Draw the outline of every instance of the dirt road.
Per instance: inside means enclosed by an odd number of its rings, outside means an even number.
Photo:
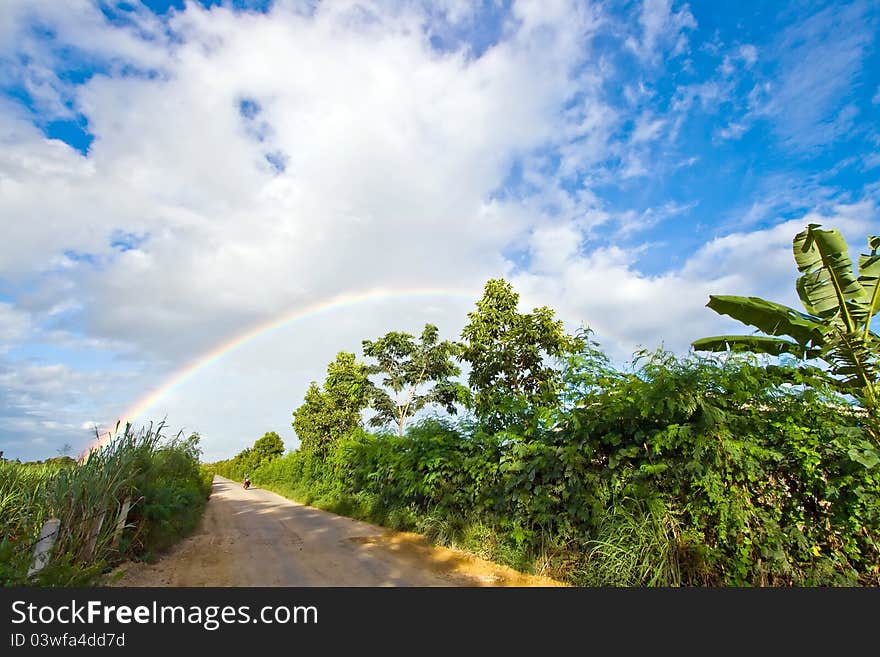
[[[478,559],[462,552],[431,546],[415,534],[399,533],[293,502],[272,492],[255,488],[244,490],[240,484],[216,476],[204,516],[197,530],[154,564],[136,563],[123,567],[124,575],[113,585],[124,586],[560,586],[551,579],[523,575],[511,569]]]

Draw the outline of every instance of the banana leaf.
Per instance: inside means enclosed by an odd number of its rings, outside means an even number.
[[[774,337],[754,336],[728,335],[708,337],[696,340],[691,344],[696,351],[704,351],[721,352],[726,351],[763,353],[772,355],[791,354],[802,359],[814,358],[821,352],[817,349],[809,349],[795,342]]]
[[[866,333],[869,329],[870,320],[880,309],[880,260],[880,254],[873,253],[869,255],[861,254],[859,260],[859,282],[865,292],[865,300],[857,304],[852,313],[855,319]],[[869,240],[869,244],[874,240],[880,241],[880,237],[872,236]]]
[[[862,302],[866,300],[866,292],[853,271],[853,264],[848,255],[848,247],[844,238],[837,230],[822,230],[815,224],[810,224],[805,230],[797,234],[793,241],[793,251],[798,269],[803,275],[797,280],[797,291],[806,310],[811,314],[825,319],[838,318],[848,332],[856,329],[847,302]]]
[[[710,295],[710,299],[707,306],[720,314],[727,315],[743,323],[753,326],[770,335],[792,337],[801,347],[814,347],[822,345],[825,339],[825,334],[828,329],[823,323],[814,318],[783,305],[756,297]]]

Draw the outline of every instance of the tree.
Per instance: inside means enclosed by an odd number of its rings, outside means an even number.
[[[233,461],[236,470],[248,471],[254,469],[258,464],[253,455],[252,449],[249,446],[234,456]]]
[[[390,332],[375,341],[367,340],[362,341],[365,356],[375,359],[376,363],[367,368],[371,375],[382,374],[382,386],[389,389],[391,393],[377,386],[373,386],[371,405],[377,413],[370,421],[371,425],[379,427],[393,422],[397,427],[399,436],[403,436],[407,420],[430,404],[439,404],[448,412],[454,415],[457,411],[456,404],[467,404],[468,390],[462,385],[450,379],[460,374],[461,370],[452,360],[460,348],[452,341],[439,341],[438,327],[426,323],[418,342],[411,334],[400,332]]]
[[[317,383],[313,380],[309,386],[304,397],[304,403],[294,411],[292,426],[300,442],[301,450],[309,452],[321,452],[325,442],[329,440],[330,428],[327,422],[327,402]]]
[[[547,307],[534,308],[531,313],[518,313],[519,296],[504,279],[492,279],[486,283],[482,299],[477,302],[476,309],[468,314],[469,322],[462,331],[463,348],[460,353],[460,359],[470,364],[469,383],[475,394],[475,409],[479,417],[492,431],[504,428],[538,405],[557,406],[559,397],[560,372],[547,362],[548,358],[561,358],[582,348],[582,340],[565,334],[561,321],[555,319],[553,310]]]
[[[368,407],[372,385],[369,380],[366,365],[356,362],[354,353],[340,352],[334,361],[328,365],[326,378],[322,388],[314,380],[308,388],[303,403],[293,414],[293,428],[299,439],[303,450],[324,454],[330,445],[361,426],[361,411]]]
[[[264,434],[264,436],[255,441],[252,450],[252,454],[255,460],[259,463],[276,458],[284,454],[284,444],[282,440],[275,431],[271,431]]]
[[[820,359],[826,362],[837,386],[860,400],[872,416],[876,415],[878,402],[877,385],[880,368],[880,337],[870,329],[871,321],[880,308],[880,236],[868,236],[868,243],[872,253],[860,255],[857,272],[853,267],[845,240],[837,230],[822,230],[818,224],[810,224],[793,238],[794,259],[801,275],[795,284],[806,313],[758,297],[720,296],[711,295],[707,306],[715,311],[757,328],[767,335],[737,335],[713,336],[692,342],[694,349],[706,351],[748,351],[778,355],[786,353],[805,359]]]

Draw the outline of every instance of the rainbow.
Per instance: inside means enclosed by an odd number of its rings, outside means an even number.
[[[346,293],[283,314],[263,323],[257,325],[217,346],[172,375],[159,386],[134,402],[120,417],[118,422],[113,422],[108,426],[123,427],[131,421],[132,424],[150,408],[170,393],[184,384],[197,374],[249,342],[295,322],[303,320],[334,310],[366,302],[395,298],[418,297],[445,297],[477,300],[479,292],[441,288],[426,288],[420,288],[392,290],[377,288],[357,293]],[[111,440],[115,434],[111,430],[95,439],[86,452],[92,451],[99,448]]]

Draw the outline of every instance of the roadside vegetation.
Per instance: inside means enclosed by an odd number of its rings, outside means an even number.
[[[610,360],[587,327],[569,335],[548,306],[521,311],[517,292],[504,279],[489,280],[457,340],[444,339],[430,323],[417,336],[397,330],[362,342],[362,355],[340,351],[321,382],[313,381],[291,420],[300,448],[287,454],[278,433],[268,432],[232,459],[200,467],[199,435],[164,437],[162,424],[135,431],[130,427],[80,462],[65,457],[35,464],[0,460],[0,581],[4,585],[78,585],[94,583],[123,559],[150,559],[191,530],[201,516],[214,472],[238,481],[248,474],[253,483],[309,504],[397,529],[418,531],[436,543],[457,547],[518,569],[588,586],[811,586],[880,584],[880,423],[877,386],[880,369],[880,339],[870,324],[880,308],[880,237],[868,237],[869,251],[853,263],[840,233],[811,225],[792,240],[803,312],[759,298],[712,295],[707,306],[759,330],[759,334],[718,336],[696,340],[689,354],[642,350],[623,366]],[[47,566],[29,575],[40,530],[51,517],[61,522]]]
[[[199,465],[199,435],[163,437],[163,424],[134,431],[129,425],[106,445],[91,452],[81,463],[67,457],[34,464],[0,460],[0,584],[5,585],[75,586],[93,584],[115,564],[125,559],[150,559],[189,532],[198,521],[210,491],[211,478]],[[60,522],[47,566],[29,576],[35,547],[44,523],[51,518],[57,518]]]
[[[397,529],[419,531],[437,543],[455,546],[524,571],[553,576],[578,585],[647,586],[661,585],[752,586],[880,585],[880,452],[876,396],[880,343],[869,322],[878,310],[879,238],[869,237],[870,254],[862,255],[855,272],[840,234],[811,226],[794,238],[793,248],[799,271],[798,289],[807,314],[754,298],[713,296],[708,306],[761,329],[763,336],[720,336],[695,342],[696,351],[683,356],[660,350],[638,352],[626,366],[613,365],[587,328],[568,336],[549,307],[520,313],[518,295],[505,280],[489,280],[458,341],[441,341],[434,326],[427,325],[419,338],[398,331],[363,343],[364,362],[344,351],[329,365],[324,383],[313,382],[292,420],[301,448],[286,454],[274,438],[212,466],[217,473],[239,481],[247,472],[255,484],[316,506]],[[466,366],[467,385],[458,382],[459,364]]]

